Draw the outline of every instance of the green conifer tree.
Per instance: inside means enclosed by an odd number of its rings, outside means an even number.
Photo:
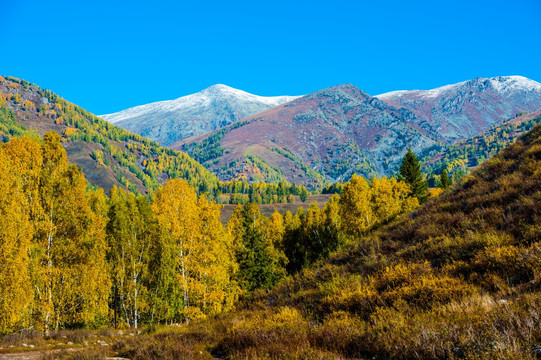
[[[443,189],[447,189],[451,184],[451,181],[448,175],[448,173],[446,169],[443,169],[441,174],[440,176],[439,187]]]
[[[236,209],[230,220],[229,226],[232,232],[236,234],[236,255],[239,267],[238,276],[239,282],[242,288],[249,291],[257,289],[271,289],[285,274],[283,254],[275,248],[269,235],[267,220],[260,212],[259,208],[256,204],[250,203],[240,208]]]
[[[421,165],[415,153],[409,148],[403,159],[400,168],[398,176],[398,180],[409,184],[412,192],[412,196],[418,197],[419,202],[423,202],[427,197],[427,193],[428,185],[421,171]]]

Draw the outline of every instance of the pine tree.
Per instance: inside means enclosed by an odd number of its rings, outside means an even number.
[[[451,181],[448,175],[448,173],[446,169],[444,168],[440,176],[439,187],[443,189],[447,189],[451,184]]]
[[[285,274],[285,270],[283,266],[284,260],[280,250],[274,247],[272,240],[269,236],[267,220],[260,212],[259,207],[255,204],[251,203],[236,208],[234,213],[231,217],[228,226],[230,233],[235,234],[235,238],[236,256],[239,267],[238,275],[239,283],[242,289],[250,291],[258,289],[271,289]]]
[[[423,202],[427,197],[428,184],[427,184],[421,171],[421,166],[420,162],[414,152],[409,148],[403,159],[399,172],[398,176],[398,180],[406,183],[410,185],[412,196],[416,196],[419,202]]]

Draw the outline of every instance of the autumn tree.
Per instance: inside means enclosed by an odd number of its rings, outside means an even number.
[[[354,174],[349,182],[344,185],[340,198],[340,213],[342,221],[342,227],[345,233],[356,238],[360,236],[373,225],[374,218],[373,210],[371,204],[371,197],[369,185],[365,179]]]
[[[111,191],[107,230],[108,246],[108,259],[110,266],[113,283],[113,308],[116,316],[120,312],[127,325],[137,328],[141,317],[141,312],[148,308],[148,302],[149,290],[147,285],[148,269],[152,239],[156,234],[156,229],[150,205],[145,197],[129,194],[115,186]]]
[[[194,305],[205,314],[217,314],[225,310],[231,309],[240,292],[238,285],[234,278],[238,270],[233,245],[233,240],[222,224],[220,206],[214,202],[209,202],[205,196],[200,196],[198,201],[199,215],[201,230],[199,244],[197,248],[199,261],[195,270],[194,293],[193,297]]]
[[[346,234],[354,238],[358,238],[372,228],[384,224],[402,214],[410,211],[416,208],[419,204],[417,198],[411,196],[411,188],[405,183],[395,179],[381,178],[382,179],[374,178],[370,184],[363,178],[356,175],[353,175],[350,181],[345,184],[341,193],[339,202],[340,208],[341,227]]]
[[[5,333],[24,323],[28,323],[29,308],[32,298],[32,290],[29,276],[27,271],[28,267],[28,255],[34,231],[30,221],[30,207],[25,197],[23,174],[17,172],[17,167],[14,160],[3,147],[0,147],[0,267],[0,334]]]
[[[371,196],[370,201],[374,217],[372,226],[378,226],[386,223],[401,214],[409,212],[417,208],[419,204],[417,198],[411,196],[411,189],[406,183],[399,181],[394,178],[384,178],[373,178],[370,184],[370,190]]]
[[[45,133],[42,146],[42,165],[39,190],[42,214],[38,222],[38,229],[33,248],[34,267],[31,271],[35,298],[35,314],[45,331],[75,324],[90,324],[105,317],[107,310],[107,300],[109,289],[109,279],[106,269],[105,254],[106,250],[105,231],[105,221],[100,215],[93,212],[90,206],[86,180],[77,167],[68,163],[66,153],[61,144],[57,133]]]
[[[165,297],[158,308],[159,312],[164,313],[171,319],[183,319],[187,320],[210,313],[215,313],[231,305],[232,299],[238,292],[232,280],[235,270],[231,242],[219,219],[219,209],[215,203],[208,203],[205,198],[198,199],[194,189],[184,180],[169,180],[164,186],[156,192],[152,208],[159,224],[161,241],[158,245],[161,259],[159,260],[157,291]]]
[[[298,190],[298,191],[300,198],[301,202],[306,202],[308,194],[308,192],[305,186],[303,185],[301,185]]]

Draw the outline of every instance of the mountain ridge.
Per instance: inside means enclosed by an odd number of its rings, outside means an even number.
[[[251,170],[242,164],[246,162],[247,154],[255,154],[263,159],[269,166],[283,170],[292,182],[312,182],[315,178],[302,172],[303,167],[324,175],[329,179],[335,181],[351,175],[353,171],[369,177],[388,170],[384,158],[391,158],[397,162],[400,155],[393,148],[401,148],[411,143],[416,150],[433,145],[432,140],[407,123],[405,115],[414,116],[406,110],[400,111],[350,84],[343,84],[320,90],[257,114],[240,122],[241,126],[230,126],[218,131],[222,136],[215,140],[225,147],[221,155],[213,159],[208,159],[204,165],[220,174],[220,178],[224,180],[241,176],[252,177]],[[185,150],[190,153],[190,143],[201,142],[212,137],[209,133],[173,144],[172,148]],[[223,173],[222,169],[237,166],[237,174]]]
[[[294,182],[311,182],[317,178],[298,169],[306,169],[323,175],[326,181],[345,181],[354,172],[369,177],[377,175],[392,175],[396,170],[402,155],[409,146],[415,151],[431,154],[442,150],[444,146],[476,135],[524,111],[533,111],[541,109],[541,84],[523,77],[479,78],[426,91],[402,91],[372,96],[351,84],[343,84],[317,91],[244,119],[234,127],[228,126],[214,132],[188,138],[171,145],[174,149],[182,149],[195,156],[196,152],[215,155],[199,160],[223,180],[240,177],[250,179],[257,170],[252,162],[247,159],[248,155],[255,156],[272,168],[283,170],[287,179]],[[421,96],[429,101],[420,101],[415,96]]]
[[[106,120],[147,137],[164,145],[168,145],[185,138],[212,131],[250,116],[269,108],[294,100],[297,96],[280,96],[268,97],[256,95],[221,84],[216,84],[196,93],[169,100],[156,102],[133,107],[116,113],[100,115]]]
[[[417,122],[427,131],[431,131],[439,141],[447,143],[473,136],[494,125],[522,111],[530,112],[541,109],[541,84],[533,80],[520,76],[500,76],[489,78],[477,78],[428,90],[405,90],[393,91],[375,96],[393,107],[408,109],[417,115]]]

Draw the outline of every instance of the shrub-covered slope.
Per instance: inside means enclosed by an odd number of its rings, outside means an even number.
[[[148,354],[152,350],[164,354],[175,349],[174,344],[189,344],[191,356],[197,358],[206,356],[199,351],[204,343],[209,354],[226,358],[268,358],[450,359],[536,359],[535,346],[541,341],[541,127],[537,126],[516,143],[481,166],[460,185],[412,213],[379,230],[354,240],[354,245],[312,268],[284,281],[268,294],[255,294],[235,312],[206,322],[193,324],[177,334],[161,335],[121,343],[117,347],[120,354]]]
[[[42,135],[48,131],[55,131],[60,134],[69,159],[83,169],[86,177],[91,184],[104,188],[107,192],[115,185],[137,192],[144,193],[156,188],[170,177],[188,179],[190,184],[203,191],[216,186],[217,178],[194,160],[184,153],[164,148],[152,141],[113,125],[52,93],[28,82],[11,77],[0,77],[0,140],[7,141],[11,136],[35,133]]]

